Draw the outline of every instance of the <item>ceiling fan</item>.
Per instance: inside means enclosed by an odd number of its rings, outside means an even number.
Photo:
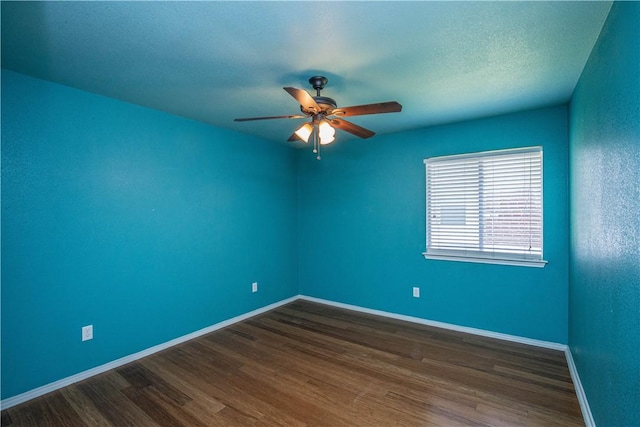
[[[273,116],[233,119],[238,122],[274,119],[295,119],[310,118],[311,120],[302,125],[289,137],[289,141],[299,140],[307,143],[312,136],[314,147],[313,152],[317,154],[317,159],[320,160],[320,146],[329,144],[335,140],[335,128],[348,132],[361,138],[369,138],[376,134],[372,131],[345,120],[341,117],[397,112],[402,110],[402,105],[394,101],[338,108],[335,100],[328,97],[321,96],[320,92],[329,80],[323,76],[315,76],[310,78],[309,82],[316,91],[316,96],[311,96],[306,90],[293,87],[282,88],[298,101],[302,114],[294,115]]]

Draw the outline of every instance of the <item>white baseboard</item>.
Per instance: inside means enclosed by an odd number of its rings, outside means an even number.
[[[169,341],[107,363],[48,384],[15,396],[0,401],[0,409],[6,409],[75,383],[150,355],[198,337],[266,312],[299,299],[299,296],[294,296],[243,314]]]
[[[335,302],[308,296],[300,295],[299,298],[305,300],[355,311],[416,323],[470,334],[492,338],[550,349],[566,352],[568,345],[506,334],[475,328],[467,327],[410,316],[361,307],[353,305]]]
[[[580,380],[578,372],[571,353],[570,348],[566,348],[565,354],[570,373],[585,423],[585,427],[596,427],[587,399],[586,395]]]

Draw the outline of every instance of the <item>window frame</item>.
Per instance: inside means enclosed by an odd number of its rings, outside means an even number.
[[[426,259],[509,265],[543,268],[548,261],[544,260],[544,231],[543,227],[544,219],[544,207],[543,150],[542,146],[526,147],[486,151],[470,153],[431,157],[424,159],[425,171],[425,193],[426,239],[426,251],[422,253]],[[430,209],[429,184],[429,164],[463,160],[469,160],[480,163],[487,162],[487,158],[508,155],[526,154],[531,152],[540,153],[540,254],[512,253],[478,249],[438,249],[430,248],[430,232],[431,232],[429,215]],[[478,228],[478,241],[482,240],[480,229],[484,227],[481,218],[482,207],[478,206]],[[477,195],[478,205],[481,205],[483,180],[479,176]]]

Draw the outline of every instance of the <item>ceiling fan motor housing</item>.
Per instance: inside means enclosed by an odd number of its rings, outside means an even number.
[[[321,109],[322,112],[329,113],[333,110],[337,108],[337,105],[335,100],[331,98],[322,96],[315,96],[313,98]]]

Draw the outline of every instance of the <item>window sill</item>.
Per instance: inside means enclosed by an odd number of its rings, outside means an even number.
[[[423,253],[423,254],[426,259],[464,262],[505,265],[541,268],[545,267],[548,261],[544,260],[534,260],[491,258],[470,257],[446,255],[438,255]]]

